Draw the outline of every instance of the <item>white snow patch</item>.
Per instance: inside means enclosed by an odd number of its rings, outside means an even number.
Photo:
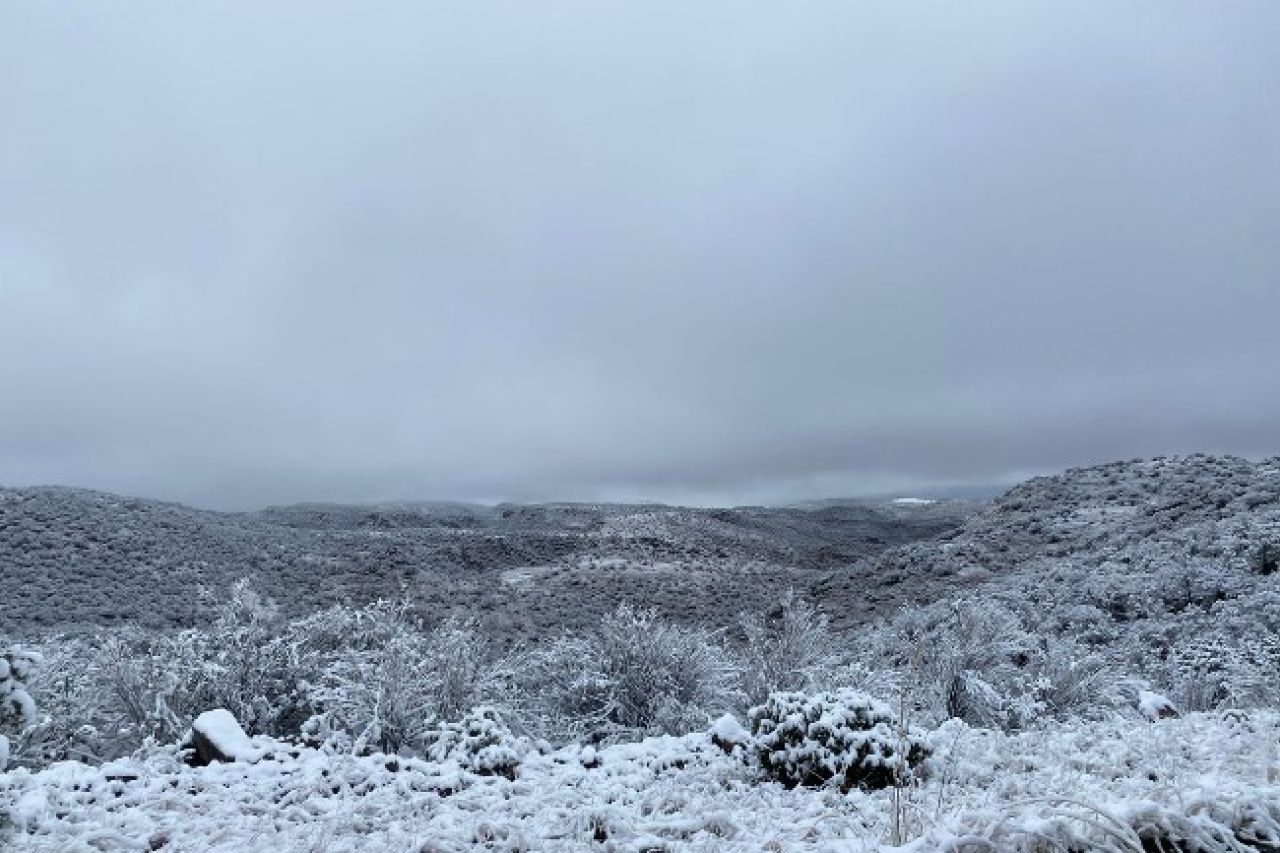
[[[710,730],[712,735],[730,743],[738,743],[749,739],[749,734],[737,719],[731,714],[725,714],[714,722]]]

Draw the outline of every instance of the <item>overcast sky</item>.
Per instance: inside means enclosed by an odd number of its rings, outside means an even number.
[[[56,3],[0,0],[0,484],[66,483],[231,508],[304,500],[641,498],[696,502],[772,501],[998,481],[1073,464],[1176,452],[1280,454],[1280,5],[1276,0],[1044,2],[538,0]]]

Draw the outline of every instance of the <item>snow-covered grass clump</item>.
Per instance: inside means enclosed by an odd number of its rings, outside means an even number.
[[[706,734],[654,738],[597,749],[570,746],[548,752],[526,751],[514,776],[476,774],[463,763],[296,747],[255,738],[265,754],[258,760],[188,767],[174,748],[152,749],[136,758],[98,767],[65,761],[36,772],[20,769],[0,776],[0,842],[13,851],[335,851],[563,850],[568,851],[906,850],[1095,851],[1275,849],[1258,842],[1280,843],[1280,788],[1276,750],[1280,719],[1270,713],[1248,715],[1194,714],[1178,719],[1075,724],[1012,735],[951,722],[929,734],[932,755],[908,788],[879,790],[785,787],[736,754],[727,754]]]

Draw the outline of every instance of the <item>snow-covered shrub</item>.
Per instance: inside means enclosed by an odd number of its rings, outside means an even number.
[[[307,693],[308,669],[288,635],[288,625],[273,602],[255,592],[245,580],[234,585],[226,598],[215,606],[211,625],[166,635],[134,631],[115,635],[102,647],[103,667],[125,721],[141,736],[169,742],[185,733],[195,716],[212,708],[227,708],[250,733],[278,736],[295,735],[312,712]]]
[[[514,779],[521,760],[515,737],[502,722],[497,711],[493,707],[482,706],[469,711],[460,721],[443,723],[431,732],[427,755],[434,761],[453,760],[476,775],[500,775],[510,779]]]
[[[889,664],[888,682],[900,684],[912,707],[929,720],[960,719],[974,726],[1009,729],[1028,726],[1040,718],[1096,718],[1120,709],[1132,709],[1137,683],[1119,671],[1109,659],[1071,639],[1030,631],[1017,611],[995,599],[960,599],[905,612],[880,631],[869,648],[874,664]],[[1093,618],[1091,611],[1059,611],[1070,617]]]
[[[897,725],[888,707],[859,692],[847,690],[814,694],[787,692],[772,694],[763,705],[752,708],[748,715],[756,756],[762,769],[788,788],[799,786],[816,787],[835,783],[844,793],[854,787],[876,789],[905,784],[929,753],[923,733],[913,727]]]
[[[97,652],[100,659],[100,671],[111,697],[117,730],[135,746],[149,738],[162,743],[173,742],[185,732],[194,716],[201,711],[202,697],[190,697],[193,674],[202,668],[191,646],[191,635],[168,637],[147,632],[132,630],[118,633],[105,639]]]
[[[766,614],[742,615],[739,623],[743,636],[741,654],[743,670],[743,687],[748,703],[761,703],[772,692],[800,690],[811,685],[814,679],[830,669],[834,646],[827,619],[810,603],[788,590],[775,609]]]
[[[11,728],[22,728],[35,722],[36,714],[36,706],[26,687],[42,657],[37,653],[17,648],[9,648],[0,654],[0,724]]]
[[[1183,638],[1169,650],[1160,668],[1160,680],[1177,706],[1188,711],[1201,711],[1222,708],[1248,708],[1274,706],[1280,698],[1275,675],[1280,668],[1280,637],[1259,626],[1248,632],[1240,630],[1243,626],[1224,621],[1217,624],[1214,629]]]
[[[287,624],[273,601],[255,592],[245,579],[234,585],[227,600],[218,606],[215,620],[207,631],[188,635],[192,650],[204,658],[197,677],[209,695],[202,707],[193,709],[198,713],[213,708],[224,708],[230,711],[250,734],[294,735],[312,712],[306,693],[306,672],[297,650],[285,636]]]
[[[25,730],[14,751],[16,759],[29,766],[40,766],[54,761],[75,760],[93,763],[117,757],[133,750],[140,743],[123,725],[115,699],[102,670],[102,642],[92,638],[59,636],[45,639],[37,648],[43,662],[28,680],[27,688],[39,711],[36,721]]]
[[[536,736],[556,740],[583,738],[598,741],[701,730],[713,716],[730,709],[737,703],[739,671],[733,658],[711,631],[675,625],[646,610],[637,610],[624,603],[602,619],[596,628],[584,637],[565,636],[524,654],[518,665],[509,666],[517,691],[516,711],[521,727]]]
[[[1071,640],[1058,639],[1045,642],[1033,693],[1036,712],[1060,720],[1069,718],[1096,719],[1132,705],[1139,690],[1139,682],[1121,673],[1101,655],[1083,649]]]
[[[474,622],[450,618],[429,632],[423,631],[404,603],[377,602],[362,608],[335,608],[296,624],[292,632],[297,647],[314,657],[319,676],[309,695],[323,717],[308,722],[309,736],[322,731],[344,731],[354,737],[358,748],[376,748],[386,752],[423,749],[433,720],[455,718],[496,691],[496,671],[488,642]]]
[[[27,689],[27,684],[41,658],[36,653],[17,648],[9,648],[0,654],[0,770],[8,763],[10,755],[10,741],[4,733],[21,734],[37,722],[35,703]]]
[[[982,727],[1019,725],[1018,710],[1025,704],[1014,701],[1028,694],[1041,651],[1039,638],[1024,629],[1016,613],[994,601],[973,598],[958,600],[905,614],[887,640],[899,647],[896,665],[915,671],[920,694],[914,698],[932,719],[958,718]]]
[[[558,744],[586,740],[606,728],[610,705],[611,684],[595,654],[590,638],[567,634],[526,648],[520,648],[510,655],[504,665],[514,686],[511,710],[518,727],[527,733]]]
[[[476,620],[449,617],[431,631],[428,640],[428,666],[434,694],[435,714],[440,719],[453,719],[481,701],[494,688],[494,661],[490,641],[481,632]]]
[[[681,733],[703,727],[714,715],[732,706],[737,673],[733,662],[717,638],[706,630],[679,626],[662,620],[652,611],[636,610],[624,604],[602,620],[592,644],[605,679],[610,685],[607,720],[622,729],[643,733]]]
[[[329,619],[345,621],[351,630],[348,647],[335,649],[327,657],[312,695],[324,718],[308,720],[308,728],[347,731],[354,739],[358,750],[375,749],[390,753],[421,745],[435,715],[435,698],[429,676],[427,639],[408,618],[403,606],[380,603],[358,611],[345,610],[326,614]]]
[[[1274,574],[1280,566],[1280,548],[1267,542],[1259,546],[1251,564],[1252,570],[1260,575],[1266,576]]]
[[[432,720],[456,718],[494,692],[487,641],[473,623],[451,620],[426,633],[408,616],[406,605],[378,603],[360,609],[341,607],[288,622],[273,605],[240,583],[214,611],[211,625],[170,635],[130,628],[92,637],[48,639],[41,647],[52,666],[43,667],[27,691],[40,702],[41,718],[14,740],[13,752],[32,767],[63,759],[109,760],[132,752],[149,739],[173,744],[187,732],[196,716],[212,708],[225,708],[240,720],[249,734],[293,737],[302,734],[331,742],[359,740],[363,748],[416,749]]]
[[[28,680],[27,690],[39,711],[34,723],[26,727],[11,745],[14,760],[33,768],[64,759],[94,763],[115,759],[133,752],[148,739],[172,743],[184,733],[198,709],[192,710],[185,701],[194,694],[193,706],[201,702],[202,690],[192,690],[195,653],[175,653],[184,645],[183,638],[130,629],[93,636],[55,636],[44,639],[37,648],[44,662]]]
[[[961,670],[952,674],[946,683],[945,704],[945,717],[959,719],[977,727],[996,728],[1008,727],[1009,719],[1023,717],[1019,712],[1027,707],[1023,704],[1016,705],[1008,697],[978,673],[971,670]]]

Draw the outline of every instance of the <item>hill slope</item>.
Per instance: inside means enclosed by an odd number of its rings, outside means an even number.
[[[838,627],[864,623],[875,611],[884,614],[885,589],[904,585],[912,589],[895,600],[935,601],[947,592],[988,584],[1026,589],[1037,598],[1052,594],[1076,603],[1088,600],[1124,620],[1124,599],[1144,595],[1158,600],[1186,585],[1166,576],[1169,571],[1191,572],[1208,584],[1216,575],[1223,583],[1248,570],[1264,542],[1280,546],[1280,457],[1256,463],[1240,458],[1198,455],[1129,461],[1068,470],[1058,475],[1031,479],[1015,487],[936,541],[905,544],[826,574],[812,585],[811,593],[831,614]]]
[[[411,596],[430,619],[455,611],[484,613],[512,638],[586,624],[624,598],[683,620],[725,621],[741,609],[763,606],[788,586],[804,587],[821,572],[905,542],[931,537],[954,528],[971,507],[960,502],[912,508],[845,502],[798,508],[689,509],[680,507],[566,504],[485,506],[441,504],[373,506],[303,505],[246,513],[220,513],[90,491],[56,488],[0,489],[0,572],[10,593],[0,599],[0,631],[130,624],[152,627],[186,626],[200,620],[205,595],[218,595],[237,579],[245,576],[295,614],[340,602],[362,603],[381,597]]]

